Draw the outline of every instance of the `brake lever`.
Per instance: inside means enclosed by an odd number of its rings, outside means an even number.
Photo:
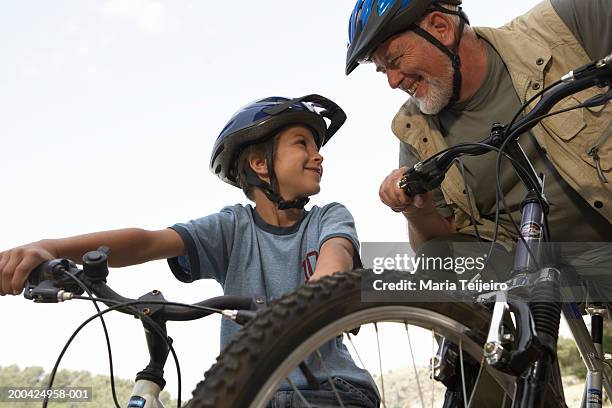
[[[24,297],[37,303],[56,303],[71,299],[75,293],[58,288],[49,280],[45,280],[36,286],[26,286],[24,293]]]
[[[40,303],[55,303],[70,299],[75,294],[79,295],[83,293],[83,289],[65,273],[69,271],[75,274],[79,274],[80,272],[75,263],[67,259],[55,259],[41,264],[30,273],[24,287],[24,298]]]
[[[398,185],[409,197],[413,197],[419,194],[423,194],[440,186],[445,177],[445,173],[439,169],[435,160],[425,160],[427,161],[417,163],[405,173],[398,183]]]

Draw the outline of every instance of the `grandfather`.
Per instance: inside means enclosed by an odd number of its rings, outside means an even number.
[[[471,27],[460,6],[461,0],[436,1],[432,0],[358,0],[350,19],[346,71],[347,75],[362,62],[374,62],[377,71],[386,75],[392,89],[398,88],[411,95],[392,121],[392,130],[400,140],[400,168],[391,172],[381,184],[379,197],[390,208],[403,214],[408,221],[409,238],[412,246],[417,247],[429,240],[476,241],[474,224],[483,239],[492,241],[497,203],[495,193],[495,153],[463,158],[465,180],[457,167],[452,167],[439,189],[410,199],[397,185],[407,168],[452,145],[465,142],[478,142],[487,137],[494,122],[508,123],[523,104],[534,95],[572,69],[612,53],[612,2],[608,0],[547,0],[500,28]],[[547,118],[520,139],[521,146],[537,171],[545,176],[545,192],[550,206],[549,219],[551,240],[582,242],[580,252],[563,261],[587,275],[610,275],[609,270],[591,265],[594,257],[608,265],[612,264],[612,251],[599,246],[591,251],[590,243],[612,241],[612,109],[609,102],[606,106],[577,109]],[[511,166],[503,166],[500,178],[511,215],[502,212],[497,241],[509,247],[517,235],[508,216],[520,221],[521,203],[527,192]],[[563,100],[554,110],[576,105],[601,91],[591,88]]]

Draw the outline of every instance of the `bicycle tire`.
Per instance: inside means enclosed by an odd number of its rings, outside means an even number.
[[[217,358],[217,362],[205,373],[205,378],[196,387],[188,408],[261,407],[274,392],[285,377],[301,360],[291,361],[296,352],[311,353],[318,345],[308,350],[303,347],[314,338],[320,343],[323,337],[333,338],[332,332],[341,333],[346,330],[346,320],[377,311],[395,319],[412,316],[408,323],[431,329],[457,343],[461,340],[465,352],[477,361],[481,361],[482,351],[492,314],[486,307],[469,302],[469,298],[460,299],[445,292],[433,293],[428,291],[429,301],[411,302],[403,301],[361,302],[361,282],[364,274],[372,274],[372,270],[355,270],[324,277],[316,282],[302,286],[270,304],[240,331]],[[399,274],[399,278],[414,277],[403,272],[386,271],[387,277]],[[499,379],[506,382],[505,387],[508,394],[512,396],[506,377],[500,373]],[[436,301],[432,301],[431,296],[437,296]],[[329,334],[322,337],[324,331]]]

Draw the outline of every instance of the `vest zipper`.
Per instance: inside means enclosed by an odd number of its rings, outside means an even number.
[[[591,156],[595,163],[598,175],[600,179],[603,183],[609,183],[605,176],[603,172],[601,167],[600,158],[598,154],[599,147],[605,143],[612,133],[612,119],[607,127],[599,138],[587,151],[587,155]]]

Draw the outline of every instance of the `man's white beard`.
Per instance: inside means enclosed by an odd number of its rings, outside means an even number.
[[[429,115],[433,115],[438,113],[447,106],[452,96],[453,90],[453,70],[449,60],[445,72],[442,76],[437,78],[425,77],[424,78],[428,85],[428,89],[426,94],[420,98],[413,96],[412,97],[422,113]]]

